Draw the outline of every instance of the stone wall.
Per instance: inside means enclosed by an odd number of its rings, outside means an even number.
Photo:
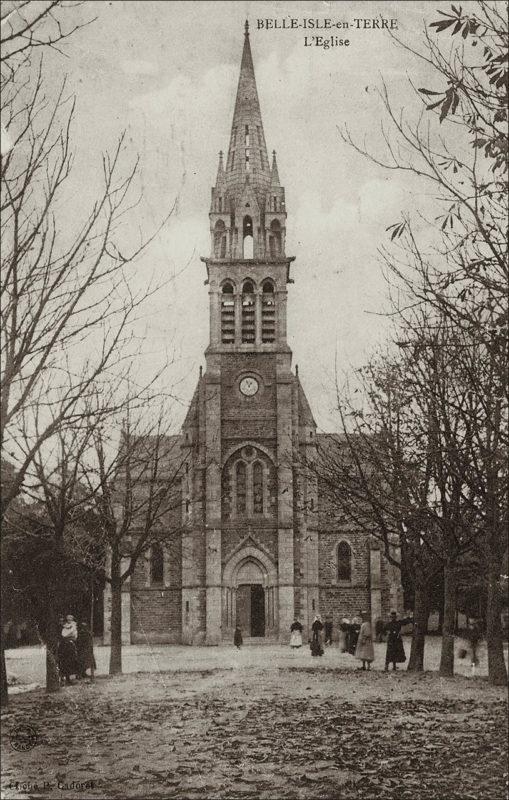
[[[182,595],[181,572],[182,543],[180,535],[175,535],[174,541],[169,541],[163,546],[164,560],[163,582],[151,583],[150,564],[150,550],[139,559],[131,581],[131,643],[179,643],[182,638]]]
[[[244,354],[226,354],[222,356],[221,369],[221,392],[222,396],[221,421],[222,450],[224,454],[229,447],[239,441],[248,440],[255,440],[273,450],[276,434],[275,367],[275,356],[271,354],[246,353]],[[246,398],[238,390],[238,379],[247,372],[257,375],[260,381],[260,389],[254,397]]]
[[[161,587],[152,587],[144,589],[131,589],[131,643],[179,643],[181,639],[182,616],[181,589],[177,588],[172,589]]]
[[[370,609],[369,545],[366,536],[363,532],[350,529],[338,528],[332,524],[330,530],[320,530],[319,535],[319,610],[322,615],[332,614],[335,625],[335,634],[337,638],[339,621],[343,617],[352,617],[361,611]],[[338,581],[337,572],[337,546],[342,541],[346,541],[350,545],[352,552],[352,568],[351,581]]]

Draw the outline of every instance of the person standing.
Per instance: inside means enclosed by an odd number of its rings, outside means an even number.
[[[298,618],[296,617],[290,628],[291,637],[290,638],[290,647],[293,649],[300,648],[302,645],[302,633],[303,627]]]
[[[478,655],[478,651],[479,643],[482,637],[479,623],[477,619],[473,619],[470,626],[467,631],[467,637],[470,645],[471,657],[471,672],[472,676],[475,676],[477,666],[479,662]]]
[[[324,634],[325,632],[324,644],[331,646],[332,644],[333,622],[333,618],[332,614],[327,614],[325,618]]]
[[[362,618],[361,615],[358,615],[353,618],[348,626],[347,643],[347,652],[351,654],[351,655],[355,655],[356,648],[359,634],[362,622]]]
[[[235,628],[234,635],[234,645],[240,650],[241,647],[243,643],[243,639],[241,630],[238,626]]]
[[[374,659],[374,650],[372,638],[372,631],[368,612],[362,612],[362,623],[360,627],[358,638],[355,651],[355,657],[362,661],[362,670],[370,669],[371,663]]]
[[[62,626],[61,630],[59,648],[59,669],[67,684],[71,684],[70,676],[73,675],[80,676],[80,670],[76,648],[77,632],[77,626],[73,615],[68,614]]]
[[[322,656],[324,652],[322,645],[322,638],[323,624],[320,615],[316,615],[313,622],[311,627],[312,633],[311,645],[310,646],[312,656]]]
[[[87,677],[86,671],[90,668],[92,680],[94,677],[94,672],[96,668],[96,664],[93,649],[93,639],[92,634],[86,622],[81,622],[79,626],[77,642],[76,643],[78,659],[80,668],[80,676],[84,678]]]
[[[390,620],[385,626],[385,631],[387,634],[387,646],[385,664],[385,671],[388,671],[389,663],[392,663],[394,672],[397,668],[397,663],[405,663],[406,657],[401,632],[401,627],[414,621],[411,617],[398,620],[396,611],[391,611]]]
[[[349,633],[350,621],[347,617],[343,617],[339,625],[339,648],[342,653],[348,652],[348,647]]]

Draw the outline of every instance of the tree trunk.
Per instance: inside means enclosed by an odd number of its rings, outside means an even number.
[[[109,675],[122,674],[122,584],[120,580],[120,559],[113,554],[111,564],[111,639],[110,656]]]
[[[492,553],[489,564],[488,587],[486,617],[486,633],[488,657],[488,667],[489,681],[494,685],[505,685],[507,681],[507,670],[504,657],[501,621],[501,593],[499,584],[500,580],[500,565],[496,556]]]
[[[46,642],[46,691],[49,693],[60,691],[60,675],[58,659],[59,632],[58,627],[58,623],[52,603],[50,600],[48,611],[48,617],[45,640]]]
[[[444,565],[444,611],[442,637],[441,658],[439,672],[440,676],[453,676],[454,672],[454,652],[456,621],[456,575],[454,566],[451,562]]]
[[[8,703],[8,688],[7,675],[5,653],[3,637],[3,627],[2,625],[1,636],[1,704],[0,704],[2,708],[7,707]]]
[[[412,637],[410,656],[407,669],[411,671],[419,672],[423,671],[424,665],[424,658],[425,640],[428,622],[430,604],[429,589],[422,577],[416,575],[415,583],[414,616],[414,623]]]
[[[437,631],[441,636],[443,632],[444,615],[444,611],[443,604],[439,609],[438,626]]]

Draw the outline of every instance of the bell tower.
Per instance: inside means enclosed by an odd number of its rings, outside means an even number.
[[[286,349],[286,303],[290,264],[294,259],[285,255],[286,212],[284,188],[280,184],[275,150],[269,162],[256,84],[249,37],[249,29],[246,21],[243,52],[227,157],[220,151],[216,182],[211,193],[210,221],[211,247],[210,257],[202,259],[207,267],[207,279],[210,289],[210,343],[207,353],[222,352],[274,352]]]
[[[183,428],[183,449],[186,467],[183,496],[183,519],[186,531],[182,541],[182,636],[184,642],[213,644],[232,639],[235,626],[240,624],[244,635],[287,642],[295,610],[317,605],[317,584],[316,525],[297,509],[296,494],[306,492],[306,501],[316,508],[316,487],[304,486],[294,456],[302,438],[306,447],[315,447],[315,424],[296,375],[291,370],[292,355],[287,342],[287,289],[293,257],[287,256],[285,240],[287,213],[275,152],[268,156],[252,58],[248,25],[246,21],[241,65],[227,156],[220,152],[216,180],[212,190],[209,216],[211,240],[210,255],[201,259],[206,266],[210,306],[210,338],[205,354],[206,363]]]

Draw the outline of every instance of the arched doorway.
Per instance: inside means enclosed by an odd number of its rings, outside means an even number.
[[[275,636],[277,632],[277,571],[270,557],[252,544],[247,544],[229,558],[223,570],[223,602],[222,625],[224,638],[231,640],[234,628],[239,626],[244,637],[254,639]]]
[[[236,625],[249,637],[263,637],[265,633],[266,622],[265,615],[265,598],[264,575],[260,564],[250,559],[241,565],[237,572],[236,621]]]

